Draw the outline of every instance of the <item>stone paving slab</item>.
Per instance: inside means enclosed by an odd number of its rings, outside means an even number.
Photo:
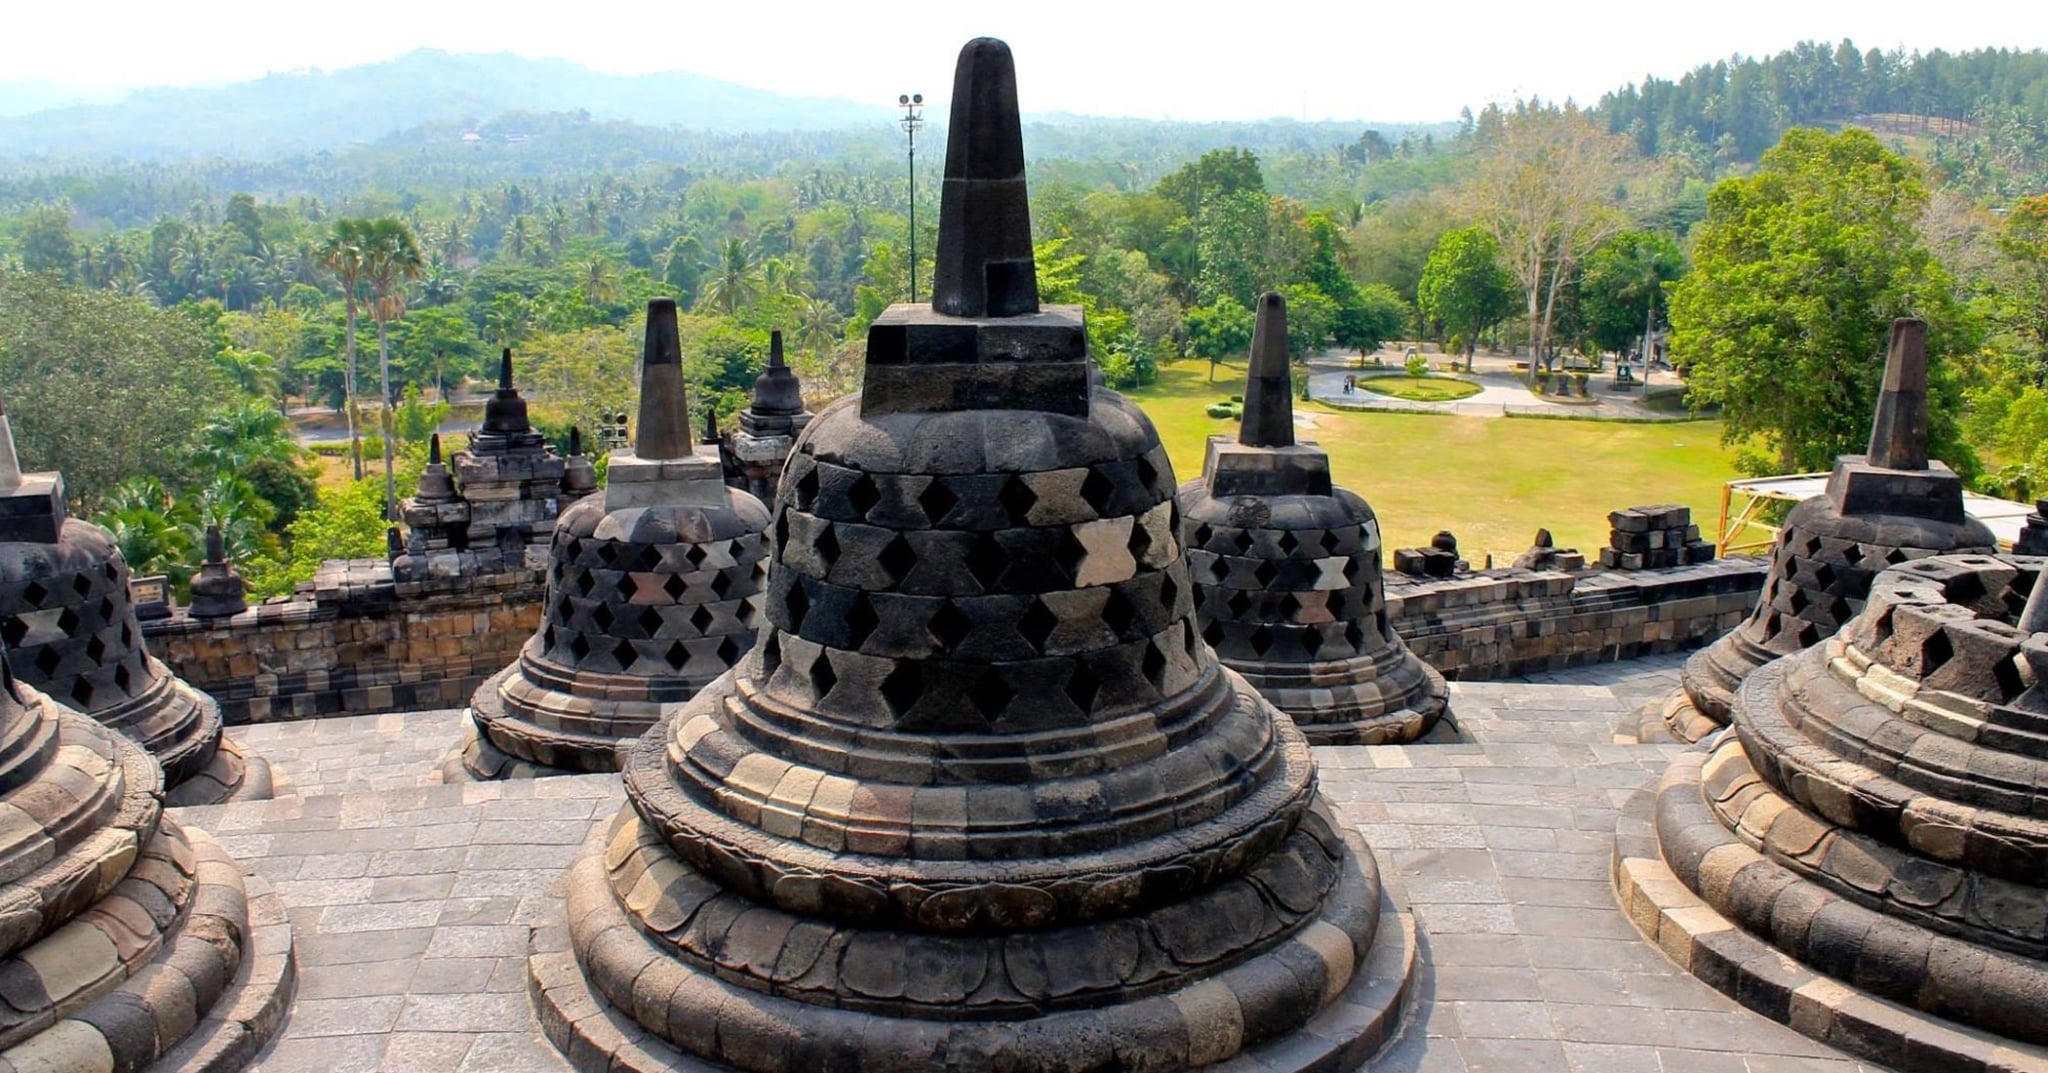
[[[1417,920],[1424,959],[1404,1033],[1369,1069],[1418,1073],[1846,1073],[1872,1069],[1746,1010],[1684,973],[1635,931],[1616,906],[1609,879],[1617,815],[1633,793],[1653,781],[1679,747],[1612,745],[1616,718],[1675,685],[1679,656],[1566,670],[1515,682],[1451,683],[1453,709],[1468,740],[1459,744],[1317,748],[1324,786],[1342,816],[1372,843],[1390,890]],[[460,712],[440,711],[242,727],[235,733],[289,776],[303,797],[179,810],[272,884],[287,907],[299,948],[299,996],[280,1037],[252,1068],[262,1073],[563,1073],[569,1067],[543,1040],[526,992],[530,929],[561,923],[562,878],[584,840],[620,806],[617,776],[595,775],[463,785],[434,785],[431,776],[461,730]]]

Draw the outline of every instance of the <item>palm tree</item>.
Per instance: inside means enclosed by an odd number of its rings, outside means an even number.
[[[705,287],[699,305],[732,316],[751,305],[760,296],[762,284],[757,270],[744,243],[739,238],[730,238],[727,242]]]
[[[242,399],[211,412],[201,427],[199,456],[208,468],[217,472],[233,473],[259,460],[268,459],[296,463],[301,454],[288,419],[266,403],[255,399]]]
[[[808,297],[803,300],[797,332],[797,342],[799,346],[814,353],[823,353],[837,344],[844,319],[830,301],[815,297]]]
[[[390,419],[393,400],[390,381],[388,323],[403,316],[406,304],[404,284],[419,277],[425,265],[416,236],[402,220],[388,216],[368,221],[364,233],[364,279],[371,291],[371,314],[377,326],[381,391],[380,424],[382,431],[386,494],[386,518],[396,518],[395,478],[393,464],[393,436]]]
[[[445,305],[453,301],[461,292],[461,280],[451,269],[446,260],[437,256],[428,261],[421,279],[422,306],[429,307]]]
[[[185,523],[191,511],[176,503],[161,483],[154,478],[131,478],[114,487],[93,520],[107,529],[130,568],[138,574],[168,574],[175,583],[190,572],[189,566],[184,566],[194,545]]]
[[[356,422],[356,347],[355,343],[359,290],[364,271],[363,233],[366,221],[351,219],[335,220],[331,231],[319,250],[320,262],[342,287],[346,310],[345,414],[348,426],[355,479],[360,481],[363,476],[361,449]]]
[[[616,300],[619,294],[619,280],[616,268],[606,259],[598,256],[583,265],[581,274],[583,295],[587,303],[593,306],[600,306]]]
[[[277,396],[280,384],[280,373],[276,359],[267,353],[230,346],[219,350],[215,356],[216,365],[243,394],[267,401]]]
[[[510,228],[506,231],[502,243],[503,250],[509,258],[516,261],[524,259],[531,241],[528,217],[522,214],[514,217]]]

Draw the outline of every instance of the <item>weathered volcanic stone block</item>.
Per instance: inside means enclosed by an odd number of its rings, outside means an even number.
[[[1691,911],[1694,972],[1763,1013],[1863,1054],[1892,1054],[1894,1063],[1914,1070],[1962,1069],[1977,1043],[1956,1034],[1952,1022],[2036,1048],[2048,1044],[2048,893],[2048,840],[2039,829],[2047,752],[2038,734],[2000,735],[1993,728],[2048,727],[2048,697],[2039,685],[2048,657],[2048,595],[2040,559],[1974,555],[1925,558],[1884,570],[1868,588],[1865,608],[1830,638],[1750,674],[1735,694],[1731,726],[1706,755],[1682,754],[1655,793],[1656,859],[1625,863],[1623,890],[1661,935],[1681,922],[1672,895],[1626,877],[1661,864],[1703,904]],[[1900,1006],[1881,1034],[1895,1041],[1918,1039],[1917,1051],[1873,1051],[1875,1036],[1839,1036],[1830,1027],[1872,996]],[[1834,986],[1810,989],[1820,1008],[1803,1012],[1767,996],[1770,981],[1787,976],[1783,954]],[[1718,929],[1751,954],[1726,965],[1698,957],[1699,938]]]
[[[1125,398],[1090,385],[1079,311],[1038,311],[1009,48],[985,38],[964,49],[956,82],[933,311],[897,307],[876,322],[863,394],[828,406],[800,433],[775,499],[765,623],[755,649],[630,746],[621,769],[629,804],[569,878],[568,942],[589,989],[540,988],[541,1023],[584,1070],[655,1067],[577,1030],[605,1004],[693,1059],[756,1073],[809,1069],[937,1073],[987,1059],[1012,1070],[1178,1069],[1219,1063],[1283,1041],[1302,1069],[1355,1060],[1347,1041],[1303,1028],[1349,989],[1380,935],[1382,894],[1371,858],[1343,836],[1317,794],[1313,760],[1301,732],[1217,659],[1200,634],[1170,466],[1150,421]],[[1379,992],[1377,1020],[1404,988]]]
[[[8,964],[7,1017],[0,1020],[0,1048],[16,1068],[146,1069],[185,1043],[247,1057],[275,1030],[291,990],[290,930],[253,914],[242,871],[207,834],[181,827],[166,816],[162,770],[140,746],[16,680],[0,647],[0,803],[11,845],[32,847],[32,853],[10,855],[0,887],[0,903],[10,907],[0,932],[0,954]],[[272,902],[261,909],[282,921],[282,907]],[[221,1013],[245,1013],[225,1028]]]
[[[1246,420],[1237,443],[1220,436],[1209,440],[1202,477],[1182,487],[1183,531],[1204,636],[1222,660],[1289,716],[1315,744],[1408,742],[1427,732],[1445,711],[1447,691],[1441,675],[1410,652],[1392,630],[1386,609],[1377,518],[1362,498],[1331,485],[1328,455],[1313,444],[1295,442],[1285,346],[1285,305],[1279,294],[1262,297],[1246,394],[1247,408],[1266,415],[1261,422]],[[1435,547],[1417,550],[1408,561],[1416,570],[1449,573],[1455,568],[1456,551]]]
[[[554,528],[541,625],[514,662],[477,688],[469,712],[478,730],[442,768],[444,780],[617,770],[617,745],[639,736],[675,705],[687,700],[734,665],[754,642],[766,572],[768,509],[750,494],[727,486],[715,447],[694,443],[688,433],[675,303],[661,298],[649,305],[641,398],[641,437],[630,451],[615,451],[608,466],[608,487],[564,511]]]
[[[1756,667],[1821,642],[1859,612],[1872,578],[1887,566],[1932,555],[1996,551],[1996,542],[1988,527],[1964,514],[1961,480],[1941,462],[1928,460],[1926,447],[1924,326],[1915,320],[1896,321],[1883,389],[1878,400],[1869,454],[1838,457],[1824,493],[1798,505],[1786,518],[1772,547],[1772,574],[1752,615],[1725,637],[1688,660],[1681,677],[1681,689],[1645,713],[1644,736],[1690,738],[1726,723],[1735,689]],[[1687,559],[1706,553],[1686,544]]]

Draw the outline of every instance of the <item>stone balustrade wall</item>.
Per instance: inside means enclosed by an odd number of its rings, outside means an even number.
[[[258,605],[229,618],[202,622],[183,613],[143,625],[150,649],[188,681],[215,696],[230,724],[466,706],[477,685],[513,660],[538,623],[544,588],[540,569],[396,583],[388,563],[379,559],[326,562],[310,587],[290,600]]]
[[[540,570],[397,583],[381,559],[328,562],[309,588],[291,600],[258,605],[230,618],[204,622],[182,614],[143,625],[150,649],[187,681],[213,694],[231,724],[465,706],[478,684],[514,659],[539,622],[543,585]],[[1750,612],[1768,569],[1762,559],[1737,558],[1660,570],[1565,573],[1495,570],[1442,579],[1387,578],[1388,613],[1411,649],[1452,679],[1481,680],[1698,647],[1726,632]]]
[[[1669,568],[1637,571],[1543,572],[1510,569],[1474,572],[1444,580],[1388,575],[1387,610],[1394,626],[1410,648],[1452,680],[1484,680],[1700,647],[1736,626],[1754,606],[1768,571],[1766,559],[1740,557]]]

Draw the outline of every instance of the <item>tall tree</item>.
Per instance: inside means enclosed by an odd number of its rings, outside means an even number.
[[[1683,254],[1674,239],[1654,231],[1625,231],[1614,236],[1588,257],[1578,291],[1587,332],[1602,350],[1620,352],[1646,340],[1660,311],[1665,284],[1678,280],[1684,269]]]
[[[2005,333],[2011,336],[2015,347],[2032,363],[2037,379],[2048,384],[2048,193],[2024,199],[2012,206],[1995,242],[2004,262],[1999,267],[2000,285],[1994,316]]]
[[[1430,253],[1418,285],[1418,306],[1424,318],[1440,326],[1445,333],[1458,336],[1465,354],[1467,371],[1471,371],[1479,334],[1511,314],[1514,307],[1514,279],[1499,264],[1499,244],[1484,227],[1469,227],[1443,233]]]
[[[355,480],[362,480],[363,466],[357,418],[357,391],[356,332],[361,284],[363,280],[365,263],[364,221],[353,219],[335,220],[319,251],[320,262],[341,287],[345,306],[345,410]]]
[[[370,312],[376,324],[379,348],[380,394],[380,426],[382,433],[387,518],[397,518],[395,475],[393,465],[394,435],[390,420],[395,399],[391,390],[388,323],[403,316],[406,307],[404,284],[419,277],[425,264],[417,238],[409,227],[396,217],[381,217],[367,222],[363,228],[363,277],[371,296]]]
[[[128,477],[151,476],[175,483],[189,476],[199,423],[196,419],[224,390],[223,378],[211,356],[214,344],[206,327],[197,319],[135,297],[63,285],[56,277],[0,270],[0,388],[25,470],[62,469],[70,495],[89,509],[117,484]]]
[[[1915,226],[1929,199],[1916,166],[1886,149],[1871,133],[1852,127],[1837,134],[1797,127],[1766,153],[1753,176],[1721,181],[1710,194],[1707,220],[1695,231],[1694,270],[1673,288],[1670,307],[1673,358],[1687,372],[1691,400],[1722,407],[1724,442],[1763,447],[1738,456],[1737,465],[1756,473],[1820,470],[1864,444],[1883,368],[1889,323],[1895,316],[1916,315],[1928,322],[1931,450],[1966,474],[1975,463],[1957,434],[1957,392],[1947,359],[1976,349],[1982,331],[1954,298],[1950,277],[1922,242]]]
[[[1580,259],[1623,226],[1615,196],[1624,179],[1629,144],[1571,106],[1560,108],[1533,101],[1520,103],[1482,153],[1474,193],[1486,225],[1501,247],[1502,260],[1522,288],[1534,362],[1548,363],[1553,349],[1551,331],[1560,297]]]
[[[735,237],[727,240],[705,286],[699,306],[734,317],[760,297],[764,288],[760,270],[743,240]]]
[[[74,278],[78,265],[78,255],[71,225],[71,210],[64,205],[43,205],[29,211],[23,221],[18,241],[22,266],[31,272],[51,273],[68,282]]]

